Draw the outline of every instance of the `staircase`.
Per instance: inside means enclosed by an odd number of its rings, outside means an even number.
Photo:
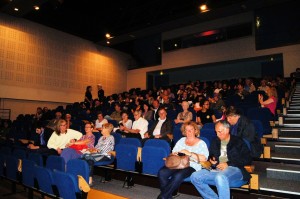
[[[288,100],[287,100],[283,109],[283,114],[279,118],[280,125],[275,126],[274,128],[278,129],[278,137],[276,136],[268,139],[267,145],[270,149],[271,153],[269,162],[256,162],[257,166],[261,172],[259,178],[260,190],[263,191],[289,195],[289,197],[296,198],[300,198],[300,85],[298,82],[296,86],[292,91]],[[282,124],[280,121],[282,119]]]

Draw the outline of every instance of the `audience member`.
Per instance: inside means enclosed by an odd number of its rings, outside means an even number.
[[[242,181],[249,181],[251,177],[249,173],[245,170],[244,166],[249,165],[251,161],[250,151],[242,139],[230,134],[230,126],[228,122],[224,120],[216,122],[215,130],[217,134],[217,138],[211,144],[209,151],[209,160],[211,164],[216,166],[215,170],[211,171],[204,169],[196,172],[191,175],[191,181],[201,195],[205,199],[216,199],[220,198],[229,199],[230,197],[230,184]],[[216,186],[218,194],[215,193],[210,187],[210,185]]]
[[[140,139],[142,139],[144,138],[144,134],[147,132],[148,128],[148,121],[141,117],[142,111],[140,110],[134,112],[134,117],[135,121],[133,122],[132,129],[125,128],[126,136],[127,137],[132,137]]]
[[[40,121],[41,120],[43,115],[43,111],[41,107],[37,107],[36,114],[35,113],[34,118],[36,121]]]
[[[108,116],[105,116],[106,119],[111,120],[116,120],[118,122],[122,120],[121,115],[121,108],[120,104],[116,103],[114,107],[115,109],[115,111],[110,114],[112,115]]]
[[[103,113],[102,112],[98,112],[97,116],[97,120],[95,122],[95,130],[100,131],[102,130],[103,123],[104,124],[108,123],[107,118],[106,120],[103,116]]]
[[[235,94],[240,97],[241,100],[244,100],[245,98],[245,96],[249,95],[249,92],[245,90],[243,85],[241,84],[243,83],[238,83],[237,88]]]
[[[276,108],[278,99],[277,95],[277,91],[275,87],[270,86],[266,86],[266,87],[265,91],[268,97],[268,99],[264,101],[263,99],[263,95],[262,94],[258,94],[258,98],[259,102],[261,105],[261,107],[264,107],[269,109],[273,116],[275,115]]]
[[[154,111],[150,109],[150,108],[149,104],[145,103],[143,105],[144,112],[143,110],[142,117],[148,121],[152,120],[153,119]]]
[[[49,122],[46,127],[51,129],[54,130],[55,130],[58,122],[61,118],[62,117],[62,113],[58,111],[55,113],[55,118],[49,121]]]
[[[102,102],[104,101],[105,94],[104,96],[104,91],[101,84],[99,84],[97,85],[98,91],[98,97],[99,101],[103,101]]]
[[[72,125],[71,118],[72,120],[72,118],[71,114],[67,114],[66,113],[65,118],[67,125],[67,129],[69,129]]]
[[[226,112],[226,113],[227,120],[231,126],[230,129],[231,134],[239,137],[246,140],[250,145],[251,151],[251,156],[256,158],[261,156],[262,150],[262,146],[259,139],[254,126],[252,122],[247,118],[241,114],[239,110],[233,107],[229,107]]]
[[[160,194],[157,199],[168,199],[172,198],[172,193],[179,188],[184,179],[190,176],[193,172],[201,170],[201,164],[197,163],[200,161],[206,161],[208,157],[208,150],[206,145],[204,141],[198,138],[200,133],[198,127],[195,122],[189,121],[191,122],[184,123],[181,128],[182,133],[184,137],[178,141],[173,149],[172,153],[175,155],[185,155],[190,157],[190,166],[184,169],[170,169],[164,166],[159,170],[158,175],[159,180],[160,184]]]
[[[82,137],[82,133],[79,132],[71,129],[67,129],[67,125],[65,120],[61,119],[57,122],[57,123],[55,131],[52,134],[49,140],[48,139],[47,147],[51,150],[50,154],[54,154],[59,155],[61,154],[63,149],[65,148],[68,143],[77,141],[78,140]]]
[[[153,108],[154,115],[153,113],[153,119],[151,119],[155,121],[158,120],[159,116],[158,115],[158,109],[160,106],[159,102],[157,100],[153,100],[152,104]]]
[[[94,162],[105,161],[111,159],[111,153],[114,149],[115,142],[114,138],[111,134],[111,133],[113,129],[113,125],[109,123],[103,124],[103,128],[101,132],[102,135],[98,141],[97,145],[93,148],[89,149],[83,156],[82,158],[88,162],[90,170],[90,174],[89,183],[91,186],[93,182],[92,176],[93,177]]]
[[[187,101],[183,101],[181,104],[183,111],[178,114],[176,119],[174,121],[176,124],[181,123],[183,123],[191,121],[193,118],[193,116],[192,111],[191,113],[188,109],[189,107],[189,103]]]
[[[132,120],[130,119],[129,118],[128,112],[124,111],[122,111],[121,116],[122,114],[122,119],[119,123],[119,129],[118,127],[116,132],[122,134],[120,135],[124,135],[126,138],[126,135],[124,134],[128,133],[128,130],[126,129],[131,129],[132,127]]]
[[[93,102],[92,91],[92,86],[87,86],[86,89],[84,101],[85,105],[88,109],[92,107]]]
[[[66,147],[62,152],[60,156],[64,158],[66,165],[68,161],[72,159],[76,159],[80,158],[83,153],[87,150],[94,148],[95,138],[95,137],[93,134],[94,124],[91,122],[87,122],[85,125],[85,135],[84,135],[78,140],[73,140],[75,139],[70,140],[70,142],[66,144]]]
[[[47,147],[48,141],[52,133],[50,129],[45,129],[42,125],[41,123],[38,123],[35,129],[36,135],[35,137],[34,135],[34,143],[31,143],[27,145],[27,148],[31,150],[42,154],[46,154],[49,153],[49,149]]]
[[[205,99],[204,99],[200,102],[200,106],[202,106],[202,108],[201,110],[197,112],[197,116],[196,120],[197,124],[203,127],[204,124],[209,123],[214,123],[216,122],[216,118],[213,111],[209,108],[209,100]]]
[[[159,117],[157,121],[155,121],[153,125],[152,125],[147,133],[145,133],[144,138],[148,138],[153,139],[151,138],[163,139],[169,142],[170,144],[172,137],[173,139],[173,133],[172,122],[171,120],[167,118],[167,113],[165,109],[161,107],[158,110]],[[146,140],[142,141],[145,142]]]

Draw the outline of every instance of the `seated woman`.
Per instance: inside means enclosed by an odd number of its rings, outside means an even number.
[[[71,142],[74,142],[82,137],[82,133],[79,132],[71,129],[67,129],[67,124],[65,120],[61,119],[57,122],[57,124],[55,130],[52,134],[48,141],[47,146],[50,150],[48,155],[59,155],[61,154],[63,149],[66,148],[67,144]]]
[[[126,129],[131,129],[132,127],[132,120],[130,119],[129,118],[128,112],[124,111],[122,111],[121,114],[122,119],[119,123],[119,128],[120,129],[116,128],[117,130],[115,132],[122,134],[126,133]]]
[[[66,164],[70,159],[75,159],[80,158],[84,151],[94,148],[95,138],[95,137],[93,134],[94,124],[91,122],[87,122],[85,125],[85,132],[86,134],[82,136],[79,140],[70,140],[70,142],[66,145],[67,147],[62,151],[61,156],[62,157],[64,158]]]
[[[258,97],[259,103],[261,104],[261,108],[262,107],[268,108],[273,115],[274,117],[277,104],[278,99],[277,95],[277,91],[275,87],[271,86],[266,86],[266,90],[265,91],[268,97],[268,99],[264,101],[263,99],[263,95],[259,94]]]
[[[200,106],[202,106],[202,110],[201,110],[197,112],[197,116],[196,120],[197,124],[201,126],[201,128],[202,128],[204,124],[209,123],[214,123],[216,122],[216,118],[213,111],[210,109],[209,104],[210,106],[209,101],[210,100],[204,99],[200,102]]]
[[[144,112],[143,110],[142,117],[148,121],[152,120],[153,118],[154,113],[152,109],[151,111],[149,104],[145,103],[143,105]]]
[[[103,123],[104,124],[108,123],[107,118],[106,120],[103,116],[103,113],[102,112],[98,112],[97,116],[97,120],[95,122],[95,130],[100,131],[102,130]]]
[[[94,164],[95,162],[104,161],[111,159],[111,155],[110,152],[114,150],[115,141],[113,135],[112,137],[111,133],[113,129],[113,125],[109,123],[107,123],[103,125],[102,132],[101,130],[102,135],[98,141],[97,145],[93,148],[89,149],[89,152],[86,152],[83,156],[82,158],[87,161],[88,165],[89,163],[90,173],[89,183],[91,186],[92,182],[93,170]]]
[[[190,156],[190,167],[183,169],[170,169],[164,166],[160,169],[158,173],[158,177],[160,182],[160,194],[157,199],[167,199],[172,198],[172,193],[178,188],[185,178],[189,177],[193,172],[198,171],[202,168],[200,164],[198,164],[198,160],[201,161],[206,161],[209,155],[207,147],[204,141],[198,138],[200,132],[198,127],[195,122],[189,121],[191,122],[184,123],[181,128],[182,134],[187,137],[182,138],[178,141],[173,149],[173,154],[183,153],[188,156]]]
[[[176,124],[181,123],[183,123],[191,121],[193,118],[193,116],[191,112],[189,110],[188,112],[189,104],[187,101],[184,101],[181,103],[183,111],[178,114],[176,119],[174,121]]]

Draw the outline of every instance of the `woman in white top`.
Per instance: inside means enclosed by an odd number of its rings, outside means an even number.
[[[102,112],[98,112],[97,117],[98,118],[95,122],[95,128],[97,131],[101,131],[102,129],[103,124],[104,124],[108,123],[107,118],[106,120],[103,116],[103,113]]]
[[[132,121],[133,120],[129,119],[128,113],[124,111],[121,113],[122,120],[119,122],[120,130],[123,131],[127,128],[127,129],[131,129],[132,127]]]
[[[65,120],[61,119],[60,119],[57,124],[55,131],[52,134],[48,141],[47,147],[51,150],[51,149],[56,151],[57,154],[60,155],[63,149],[67,147],[65,146],[69,143],[73,143],[80,139],[82,137],[82,133],[79,132],[71,129],[67,129],[67,124]]]
[[[209,154],[208,149],[206,143],[202,140],[198,138],[200,134],[199,128],[195,122],[191,121],[190,122],[184,123],[181,128],[182,134],[184,137],[179,140],[176,144],[172,151],[173,155],[185,155],[190,157],[190,166],[186,168],[182,169],[170,169],[164,166],[159,170],[158,175],[159,180],[160,184],[160,188],[161,192],[158,198],[165,198],[167,199],[172,198],[172,193],[179,188],[180,184],[184,181],[184,179],[190,176],[193,172],[198,171],[202,169],[201,164],[198,163],[201,161],[206,161]]]

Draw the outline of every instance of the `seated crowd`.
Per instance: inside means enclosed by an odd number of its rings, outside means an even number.
[[[243,115],[239,108],[241,104],[260,106],[269,110],[272,116],[276,118],[276,107],[280,106],[279,97],[283,97],[286,90],[289,86],[285,79],[279,77],[275,79],[261,79],[260,85],[256,85],[254,79],[249,78],[229,81],[203,82],[198,81],[154,90],[142,91],[138,89],[133,89],[128,92],[105,97],[102,86],[98,84],[98,99],[93,99],[91,92],[93,87],[87,86],[84,102],[68,105],[64,110],[61,106],[52,111],[38,107],[35,115],[19,116],[12,126],[9,121],[1,121],[0,137],[17,138],[14,135],[20,126],[29,123],[28,129],[23,128],[24,138],[35,141],[25,146],[30,150],[38,152],[46,156],[51,155],[61,155],[66,161],[76,158],[81,158],[87,161],[90,167],[90,184],[92,184],[93,167],[95,162],[104,161],[111,158],[111,153],[114,149],[115,141],[112,135],[118,133],[123,137],[138,138],[143,143],[149,139],[162,139],[167,141],[172,149],[172,153],[176,155],[180,153],[190,157],[190,167],[180,170],[173,170],[166,167],[161,168],[158,174],[161,192],[158,198],[172,198],[172,194],[187,177],[191,176],[191,181],[204,198],[218,198],[221,194],[223,198],[229,198],[229,189],[233,182],[240,181],[247,182],[251,177],[243,167],[251,163],[251,159],[259,157],[262,148],[254,127],[250,120]],[[206,123],[216,123],[215,130],[217,137],[211,144],[210,149],[199,136],[202,128]],[[173,143],[173,129],[174,125],[181,125],[182,137],[177,143]],[[214,171],[203,170],[199,161],[210,161],[215,167]],[[209,185],[217,186],[218,195],[212,191]],[[99,140],[95,140],[94,133],[101,133]],[[36,133],[30,134],[34,128]]]

